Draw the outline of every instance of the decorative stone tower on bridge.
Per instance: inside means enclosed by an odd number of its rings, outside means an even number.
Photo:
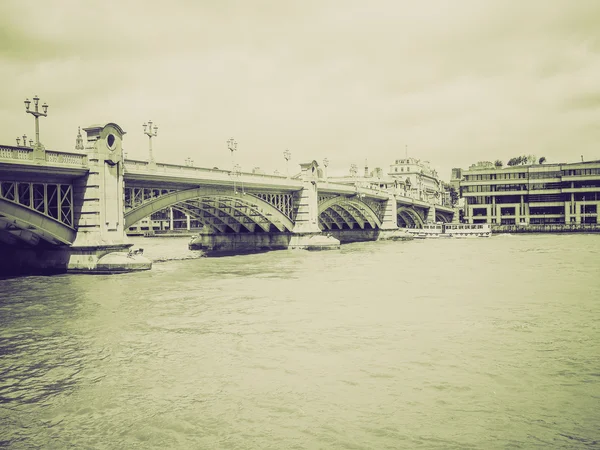
[[[95,125],[84,129],[87,134],[87,143],[85,150],[88,154],[89,172],[87,176],[74,181],[74,216],[77,235],[70,249],[70,256],[67,270],[72,272],[123,271],[151,269],[151,261],[138,254],[129,254],[128,249],[133,245],[127,242],[124,228],[123,181],[124,173],[122,139],[125,132],[117,124],[109,123],[105,125]]]

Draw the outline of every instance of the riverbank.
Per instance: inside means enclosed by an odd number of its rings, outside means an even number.
[[[510,233],[515,233],[600,233],[600,224],[531,224],[529,225],[492,225],[492,234]]]

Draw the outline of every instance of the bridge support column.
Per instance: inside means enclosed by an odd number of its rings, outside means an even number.
[[[378,236],[378,240],[408,240],[414,238],[409,233],[403,230],[398,227],[398,213],[397,202],[395,197],[392,193],[389,197],[386,203],[385,210],[381,226],[380,232]]]
[[[338,249],[340,246],[340,241],[329,235],[324,235],[318,225],[319,211],[317,190],[318,174],[318,165],[315,160],[310,163],[301,164],[301,174],[303,182],[303,188],[300,194],[299,204],[294,227],[289,246],[292,249],[322,250],[329,249]]]
[[[86,128],[89,175],[74,185],[75,225],[78,233],[73,244],[69,249],[70,258],[67,267],[68,272],[96,273],[101,272],[122,272],[151,269],[151,262],[139,253],[128,252],[132,244],[127,242],[124,227],[123,159],[122,138],[125,133],[118,125],[111,123],[104,126],[93,126]]]
[[[427,211],[426,219],[426,223],[435,223],[436,221],[436,209],[434,204],[430,204],[429,208]]]

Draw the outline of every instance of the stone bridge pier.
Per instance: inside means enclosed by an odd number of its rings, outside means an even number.
[[[127,242],[124,226],[124,161],[122,143],[125,132],[116,124],[110,123],[103,126],[98,125],[86,128],[89,171],[87,176],[76,180],[73,188],[75,212],[74,217],[77,232],[75,240],[69,249],[69,260],[67,268],[69,272],[116,272],[151,269],[151,261],[139,254],[135,254],[128,252],[132,244]]]

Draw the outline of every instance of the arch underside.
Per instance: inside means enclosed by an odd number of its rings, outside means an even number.
[[[0,242],[11,245],[27,244],[33,246],[37,245],[40,241],[44,241],[54,245],[68,245],[74,242],[76,235],[76,231],[72,228],[46,215],[25,207],[6,200],[0,199]]]
[[[436,213],[435,218],[436,222],[448,223],[452,220],[451,219],[447,217],[447,215],[440,213]]]
[[[411,208],[405,207],[401,207],[397,209],[398,225],[404,228],[422,228],[424,222],[422,217],[416,211]]]
[[[160,210],[170,207],[189,215],[191,219],[197,220],[204,226],[209,226],[222,233],[269,232],[293,231],[293,223],[287,216],[270,204],[252,194],[233,190],[208,190],[204,188],[198,188],[184,191],[175,191],[150,200],[142,205],[127,211],[125,215],[125,228],[130,227],[140,220]]]
[[[381,221],[374,210],[368,205],[359,200],[352,198],[338,196],[323,201],[319,206],[319,225],[322,230],[368,229],[376,229],[381,227]]]

